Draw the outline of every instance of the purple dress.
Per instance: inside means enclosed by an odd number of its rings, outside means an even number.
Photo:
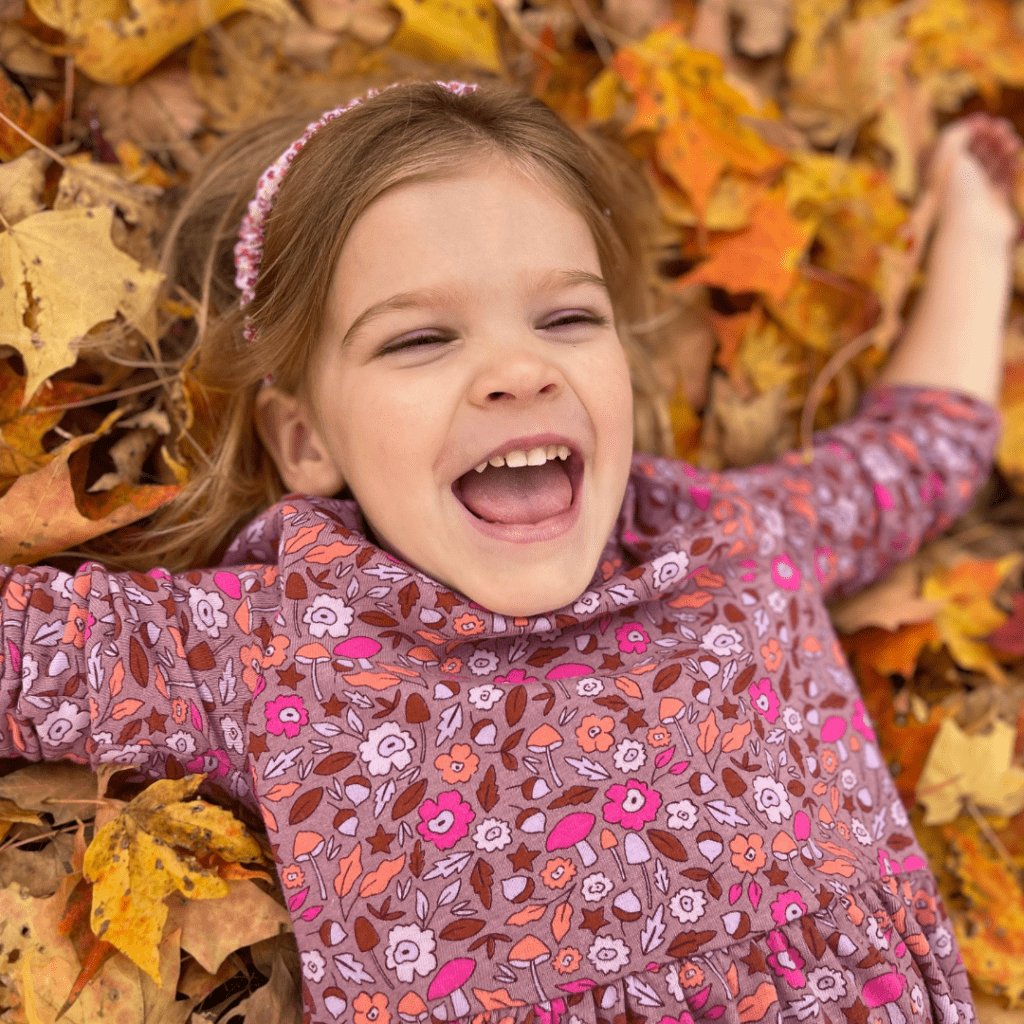
[[[222,567],[183,573],[111,573],[89,564],[73,576],[45,567],[2,569],[3,756],[138,764],[147,778],[209,772],[200,793],[225,790],[265,821],[302,959],[305,1021],[353,1024],[553,1022],[821,1021],[825,1024],[972,1024],[969,984],[946,912],[877,745],[875,734],[823,602],[861,589],[951,525],[989,473],[1000,420],[994,407],[958,392],[903,386],[872,388],[854,419],[816,435],[813,461],[790,455],[768,466],[707,474],[679,461],[636,454],[619,518],[588,589],[574,602],[549,614],[512,618],[491,613],[375,547],[355,502],[290,496],[258,518],[236,539]]]

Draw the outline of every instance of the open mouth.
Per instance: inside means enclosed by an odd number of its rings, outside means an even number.
[[[571,499],[567,508],[548,518],[555,518],[562,515],[577,504],[583,482],[584,465],[583,456],[570,449],[568,457],[563,461],[557,459],[548,461],[556,463],[557,467],[567,477],[571,491]],[[452,482],[452,492],[469,514],[483,522],[494,522],[495,520],[485,518],[477,514],[465,501],[463,487],[465,480],[476,473],[476,469],[470,469]],[[527,471],[532,468],[527,466],[520,469],[503,469],[507,472],[517,473]],[[546,519],[537,519],[523,525],[535,525],[547,521]],[[488,468],[483,473],[491,472]]]

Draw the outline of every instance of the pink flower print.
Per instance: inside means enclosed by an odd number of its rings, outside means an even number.
[[[864,703],[859,700],[854,703],[854,712],[851,720],[853,728],[862,734],[867,739],[872,742],[876,741],[876,734],[866,718],[866,709]]]
[[[664,1016],[657,1024],[694,1024],[694,1019],[690,1013],[684,1010],[680,1013],[679,1017]]]
[[[637,780],[630,780],[626,785],[614,784],[606,792],[607,801],[603,808],[603,815],[606,821],[613,824],[621,824],[624,828],[639,831],[646,824],[655,819],[662,802],[660,793]]]
[[[768,963],[776,973],[782,977],[791,986],[795,988],[802,988],[807,984],[803,972],[799,969],[804,966],[805,962],[795,947],[789,946],[787,938],[781,931],[775,930],[769,933],[767,940],[768,945],[774,952],[767,959]]]
[[[783,925],[808,913],[807,907],[798,891],[794,890],[788,890],[780,894],[771,904],[771,914],[777,924]]]
[[[770,724],[774,724],[779,715],[780,701],[771,686],[769,678],[762,678],[758,683],[749,685],[748,691],[752,704]]]
[[[505,676],[495,677],[494,682],[498,684],[515,685],[530,683],[534,683],[539,680],[535,677],[527,677],[524,670],[516,668],[512,670]]]
[[[470,822],[474,821],[475,813],[470,804],[462,799],[457,791],[447,791],[439,794],[437,801],[427,800],[419,807],[419,814],[422,820],[417,829],[425,841],[433,843],[439,850],[449,849],[468,834]]]
[[[826,588],[830,586],[838,576],[838,559],[834,551],[828,547],[816,547],[814,553],[814,567],[816,575],[822,587]]]
[[[799,589],[801,581],[801,573],[786,553],[775,557],[772,561],[772,578],[777,587],[794,592]]]
[[[302,725],[308,724],[308,716],[301,697],[297,695],[283,695],[267,703],[264,710],[267,731],[274,735],[279,735],[283,733],[290,738],[294,738],[299,732]]]
[[[878,857],[880,877],[884,879],[901,872],[901,863],[893,858],[886,849],[878,850]]]
[[[209,778],[216,778],[227,775],[232,766],[225,752],[221,750],[209,750],[185,763],[185,766],[191,774],[207,773]]]
[[[619,651],[625,653],[644,653],[650,641],[650,637],[639,622],[629,622],[616,629],[615,637],[618,643]]]

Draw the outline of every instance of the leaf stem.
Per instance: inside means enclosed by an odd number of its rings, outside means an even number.
[[[0,110],[0,119],[15,131],[26,139],[52,159],[57,162],[66,169],[69,167],[68,162],[59,154],[42,143],[27,132],[18,125]]]

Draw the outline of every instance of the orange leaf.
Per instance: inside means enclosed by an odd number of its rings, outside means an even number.
[[[560,942],[567,933],[571,925],[572,913],[572,906],[567,902],[560,905],[556,910],[553,916],[551,927],[552,933],[556,942]]]
[[[118,720],[132,714],[143,706],[143,702],[134,698],[129,698],[120,702],[112,708],[110,713],[113,720]]]
[[[740,1023],[745,1024],[763,1019],[772,1005],[778,1001],[778,996],[776,988],[769,980],[760,984],[753,995],[747,996],[740,1000],[737,1007]]]
[[[384,892],[392,878],[401,871],[406,859],[405,854],[401,855],[393,860],[383,862],[363,879],[359,889],[359,897],[365,897],[375,896]]]
[[[363,671],[343,676],[345,680],[350,686],[367,687],[379,691],[387,689],[398,684],[400,680],[398,676],[385,672],[374,672]]]
[[[350,891],[362,871],[361,860],[361,844],[357,842],[350,854],[346,857],[340,859],[338,863],[339,872],[334,881],[334,886],[338,897],[344,897]]]
[[[744,740],[751,730],[751,726],[750,722],[741,722],[734,726],[722,737],[721,748],[722,751],[728,753],[738,750],[742,745]]]
[[[698,731],[698,747],[707,755],[713,747],[720,733],[714,710],[712,709],[706,719],[701,722]]]
[[[305,527],[298,530],[296,534],[288,540],[284,546],[284,552],[288,554],[292,554],[304,547],[311,544],[315,541],[326,524],[321,523],[317,525]]]
[[[528,924],[541,919],[544,915],[547,908],[546,904],[540,905],[530,905],[517,912],[514,913],[507,919],[506,924],[519,926]]]
[[[485,1011],[489,1011],[526,1006],[525,1002],[511,997],[506,988],[501,988],[491,991],[476,988],[472,991],[482,1005]]]
[[[111,697],[116,697],[121,690],[124,674],[124,670],[123,661],[119,659],[112,671],[108,684]]]
[[[338,542],[334,542],[327,545],[317,545],[310,549],[304,556],[305,561],[318,564],[326,564],[336,559],[350,554],[355,551],[357,546]]]
[[[284,784],[277,784],[266,794],[266,798],[275,802],[285,799],[293,795],[296,790],[300,787],[300,783],[294,782]]]
[[[638,699],[642,699],[642,693],[640,688],[636,682],[624,676],[615,678],[616,687],[618,688],[628,696]]]
[[[703,590],[699,590],[691,594],[682,594],[672,599],[667,603],[672,607],[677,608],[688,607],[699,608],[713,600],[713,594]]]
[[[824,874],[837,874],[847,878],[852,876],[855,871],[855,866],[846,860],[833,859],[824,861],[819,867],[817,865],[815,869]]]

